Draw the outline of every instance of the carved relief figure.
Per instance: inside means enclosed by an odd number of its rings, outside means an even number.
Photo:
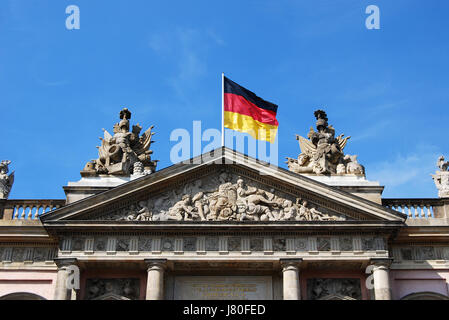
[[[137,212],[138,214],[135,219],[137,221],[152,221],[152,214],[151,207],[151,203],[150,201],[146,202],[144,201],[140,201],[138,205],[142,208]]]
[[[133,173],[140,175],[154,172],[156,167],[157,161],[151,159],[152,150],[148,150],[153,142],[152,137],[154,134],[152,126],[139,137],[142,128],[139,124],[132,126],[132,130],[129,132],[130,126],[129,119],[131,119],[131,113],[126,107],[120,111],[120,122],[115,124],[113,130],[113,136],[104,129],[104,138],[100,138],[102,144],[98,147],[99,158],[88,162],[81,173],[82,176],[90,176],[99,174],[122,175],[129,175]]]
[[[445,162],[445,158],[441,155],[438,159],[437,164],[438,169],[439,167],[439,171],[436,171],[436,175],[432,175],[432,177],[436,186],[438,190],[438,194],[440,198],[448,198],[449,196],[449,172],[448,170],[449,166],[449,162]]]
[[[304,199],[298,199],[294,202],[287,197],[276,194],[272,188],[268,191],[254,185],[247,185],[242,177],[232,177],[225,172],[216,177],[212,177],[204,182],[200,179],[188,184],[177,190],[173,189],[150,199],[133,204],[117,213],[109,215],[103,218],[115,220],[138,221],[156,221],[160,220],[189,221],[206,221],[289,221],[324,221],[341,220],[345,218],[324,212]]]
[[[10,160],[2,160],[0,163],[0,199],[7,199],[11,190],[12,186],[14,182],[14,172],[8,175],[9,169],[8,167],[11,162]]]
[[[324,174],[349,174],[364,175],[364,168],[357,161],[355,156],[344,156],[343,150],[346,146],[347,142],[350,137],[343,138],[343,133],[335,138],[335,130],[332,126],[328,124],[328,119],[326,113],[322,110],[318,110],[314,113],[316,120],[316,131],[311,127],[306,139],[296,134],[296,138],[299,142],[301,152],[297,159],[287,158],[287,163],[289,170],[298,173],[305,173],[321,175]]]

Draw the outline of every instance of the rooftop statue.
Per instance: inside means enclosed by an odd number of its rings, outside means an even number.
[[[336,174],[340,175],[351,174],[364,176],[365,172],[364,167],[358,163],[356,155],[344,155],[343,151],[350,137],[343,138],[344,134],[335,137],[335,130],[332,125],[328,125],[328,119],[326,113],[322,110],[318,110],[314,112],[316,120],[316,131],[311,127],[306,140],[303,136],[296,135],[301,151],[297,159],[287,158],[287,162],[289,170],[298,173],[305,173],[321,175],[332,175]]]
[[[10,160],[4,160],[0,162],[0,199],[7,199],[9,195],[11,189],[14,182],[14,172],[8,175],[9,169],[8,167],[11,162]]]
[[[141,135],[140,134],[142,127],[138,124],[133,126],[130,132],[130,125],[131,113],[126,107],[120,111],[120,122],[115,124],[113,128],[113,135],[104,129],[104,138],[100,138],[101,142],[101,146],[97,147],[99,155],[98,159],[88,162],[81,173],[82,176],[94,176],[100,174],[119,175],[142,174],[154,173],[158,160],[151,160],[152,150],[148,150],[153,142],[151,137],[155,134],[152,130],[154,126],[152,126]]]
[[[437,166],[439,169],[439,171],[436,171],[436,175],[432,175],[432,177],[436,186],[438,190],[438,194],[440,198],[448,198],[449,196],[449,162],[445,160],[443,156],[438,157]]]

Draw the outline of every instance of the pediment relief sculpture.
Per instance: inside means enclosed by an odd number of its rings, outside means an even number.
[[[445,161],[445,158],[442,156],[438,157],[437,166],[439,169],[439,171],[436,171],[436,175],[432,175],[432,177],[436,186],[438,190],[438,194],[440,198],[448,198],[449,196],[449,161]]]
[[[179,190],[168,191],[145,200],[140,201],[114,213],[96,218],[96,220],[141,221],[278,221],[328,221],[345,220],[345,217],[331,212],[323,208],[319,208],[311,203],[306,199],[294,198],[289,195],[270,189],[256,182],[244,179],[226,172],[223,172],[217,176],[199,179],[187,184]]]
[[[365,169],[357,160],[357,155],[345,155],[343,151],[350,137],[343,138],[344,134],[335,137],[335,130],[332,125],[328,125],[328,119],[326,113],[322,110],[317,110],[314,114],[316,118],[316,131],[311,127],[307,137],[309,139],[296,135],[301,151],[297,159],[287,157],[287,164],[290,171],[297,173],[302,173],[322,175],[334,175],[332,174],[343,175],[349,174],[365,176]]]
[[[148,129],[141,135],[140,134],[142,127],[138,124],[133,126],[130,132],[130,125],[131,113],[126,107],[120,111],[120,122],[115,124],[113,128],[113,135],[104,129],[104,138],[100,138],[102,145],[97,147],[99,156],[98,158],[87,163],[81,173],[82,176],[93,176],[101,174],[118,175],[143,175],[151,173],[155,171],[158,160],[152,160],[151,155],[153,151],[149,149],[153,142],[152,138],[155,132],[152,132],[153,126]]]

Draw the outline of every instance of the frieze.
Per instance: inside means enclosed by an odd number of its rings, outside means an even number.
[[[272,252],[310,252],[351,251],[364,252],[387,251],[385,239],[372,237],[328,236],[309,237],[288,235],[268,236],[225,236],[221,235],[195,236],[173,236],[165,235],[160,237],[156,236],[112,236],[106,237],[102,235],[97,236],[93,235],[81,237],[65,238],[61,239],[64,249],[61,253],[78,252],[89,254],[96,252],[110,253],[125,252],[136,254],[140,252],[173,252],[177,253],[188,252],[263,252],[267,251]],[[26,254],[23,247],[22,251],[18,250],[14,252],[15,259],[20,260]],[[429,249],[421,254],[425,256],[430,256]]]
[[[414,261],[437,260],[449,260],[449,247],[437,246],[431,246],[427,245],[425,246],[419,246],[397,247],[394,248],[393,252],[396,252],[395,257],[394,255],[395,260]]]
[[[126,207],[92,218],[95,220],[134,221],[138,222],[143,221],[333,221],[346,220],[347,217],[320,206],[305,198],[295,198],[291,195],[277,190],[271,189],[265,185],[249,179],[244,179],[238,175],[225,171],[217,175],[200,178],[192,182],[188,182],[182,187],[173,189],[132,203]]]
[[[57,255],[57,247],[48,247],[0,247],[0,261],[8,263],[9,262],[17,263],[30,262],[28,263],[37,262],[41,262],[52,261]]]

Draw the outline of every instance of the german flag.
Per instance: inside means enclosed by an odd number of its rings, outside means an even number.
[[[224,127],[234,130],[250,134],[255,139],[268,141],[272,143],[274,142],[278,126],[278,122],[276,116],[278,106],[262,99],[252,92],[225,77],[224,78],[224,97],[223,101],[224,113]]]

